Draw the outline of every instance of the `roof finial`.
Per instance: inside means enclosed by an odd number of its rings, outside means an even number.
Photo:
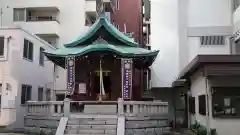
[[[103,0],[96,0],[97,4],[96,2],[97,6],[97,14],[99,18],[102,14],[103,16],[105,12],[104,4]]]

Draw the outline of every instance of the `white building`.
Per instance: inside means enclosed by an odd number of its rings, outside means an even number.
[[[52,62],[46,59],[42,52],[45,50],[55,50],[56,48],[50,45],[50,44],[36,36],[27,31],[20,28],[0,28],[0,92],[1,102],[0,117],[0,126],[10,125],[14,123],[13,127],[22,127],[23,119],[24,114],[26,109],[24,105],[27,100],[50,100],[51,93],[50,89],[54,88],[53,87],[54,81],[54,66]]]
[[[153,66],[153,70],[152,87],[171,87],[172,82],[176,80],[179,74],[188,63],[198,54],[230,54],[231,52],[229,41],[229,38],[232,34],[233,11],[232,0],[191,0],[185,1],[173,0],[165,1],[151,0],[152,6],[151,18],[152,28],[151,41],[152,49],[160,49],[161,52]]]
[[[185,93],[179,89],[184,89],[187,95],[194,99],[194,105],[193,109],[196,112],[190,113],[187,109],[188,115],[184,116],[187,120],[188,126],[195,123],[196,120],[202,125],[208,127],[208,130],[215,129],[219,135],[235,135],[240,133],[239,128],[240,121],[234,117],[240,115],[239,110],[236,105],[239,94],[237,94],[235,89],[240,87],[237,82],[238,78],[238,73],[236,65],[240,62],[237,54],[239,54],[239,19],[240,13],[239,0],[169,0],[167,1],[151,0],[152,4],[151,29],[151,44],[153,49],[160,49],[160,54],[153,65],[152,76],[152,87],[161,91],[167,92],[171,94],[172,83],[178,78],[187,80],[188,85],[183,88],[177,88],[172,90],[177,92],[175,96]],[[173,112],[176,116],[180,103],[177,99],[175,102],[177,106]],[[219,105],[225,106],[220,110],[222,111],[216,110],[216,106],[221,106]],[[202,111],[201,105],[205,109],[205,113],[200,112]],[[170,97],[166,99],[165,93],[162,97],[169,101]],[[216,66],[217,61],[223,64]],[[205,103],[201,103],[203,99],[207,99]],[[174,101],[170,101],[170,105],[174,105]],[[225,91],[219,90],[219,87],[225,90]],[[231,106],[232,111],[228,112]],[[220,95],[225,95],[225,97],[221,97]],[[171,89],[166,89],[167,86]],[[224,111],[224,114],[219,113]],[[227,91],[230,93],[223,93]]]
[[[51,1],[47,0],[35,1],[30,0],[26,0],[19,2],[14,1],[16,0],[0,0],[0,6],[2,13],[0,18],[1,22],[1,26],[17,26],[27,30],[43,39],[51,44],[56,47],[62,47],[59,46],[70,42],[73,37],[79,37],[79,31],[85,32],[90,26],[86,26],[90,24],[95,20],[96,14],[96,1],[88,0],[70,0],[66,1],[52,0]],[[61,97],[65,94],[66,86],[66,71],[61,68],[57,68],[56,86],[55,88],[57,96]]]

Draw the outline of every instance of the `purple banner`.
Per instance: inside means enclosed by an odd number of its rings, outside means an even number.
[[[67,95],[72,95],[74,91],[75,87],[75,57],[67,57],[66,64],[67,62],[67,91],[68,89]]]
[[[131,99],[132,85],[132,59],[122,59],[122,63],[121,61],[122,65],[122,95],[123,99],[127,100]]]

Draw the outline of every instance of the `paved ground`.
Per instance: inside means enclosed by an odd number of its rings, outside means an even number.
[[[0,135],[27,135],[25,134],[13,133],[0,133]]]

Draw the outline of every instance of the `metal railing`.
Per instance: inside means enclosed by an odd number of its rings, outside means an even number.
[[[59,23],[59,21],[56,16],[28,16],[27,19],[27,21],[55,21]]]

